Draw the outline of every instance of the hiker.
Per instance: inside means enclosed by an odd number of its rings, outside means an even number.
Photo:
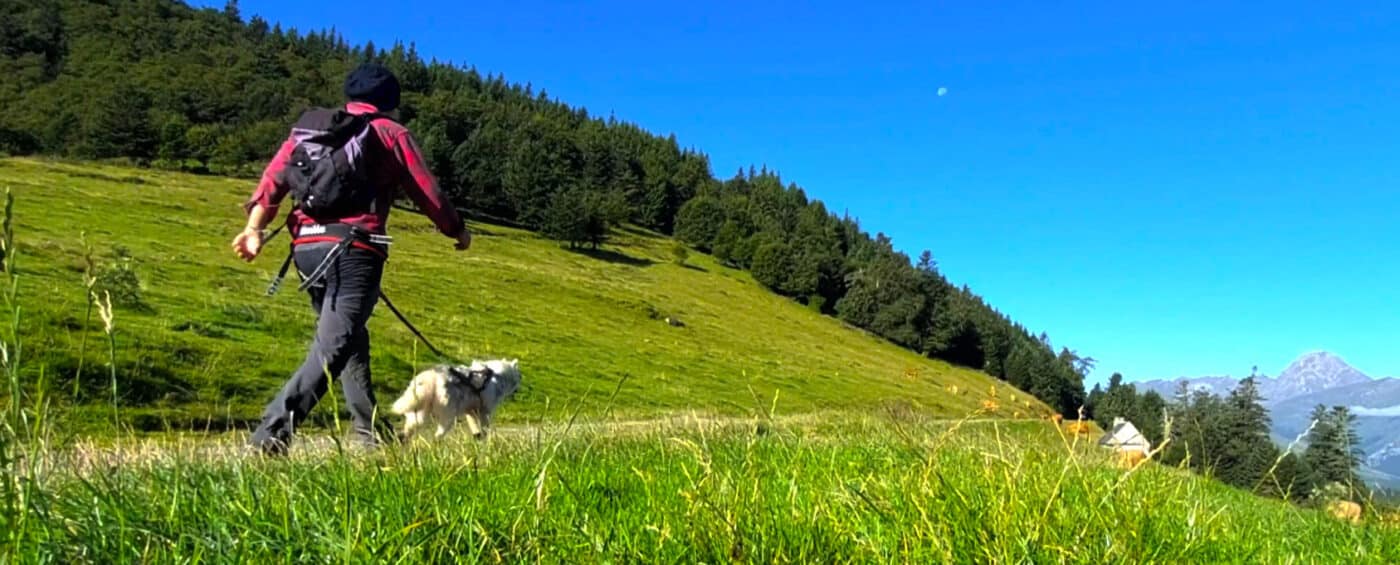
[[[292,236],[291,254],[282,268],[282,276],[293,262],[318,317],[316,332],[305,360],[266,408],[250,442],[266,454],[285,454],[297,425],[301,424],[328,388],[328,377],[340,381],[353,424],[353,436],[362,446],[377,446],[375,403],[370,370],[370,340],[366,325],[380,296],[380,284],[389,243],[385,228],[395,189],[401,189],[431,219],[441,233],[456,240],[456,250],[468,250],[472,238],[463,221],[441,193],[409,131],[384,113],[394,111],[400,103],[400,86],[395,76],[383,66],[364,63],[349,74],[343,86],[348,102],[342,109],[313,109],[303,114],[267,167],[251,199],[244,206],[248,224],[231,244],[238,257],[250,262],[261,253],[265,229],[278,212],[280,202],[290,193],[296,207],[287,215],[286,228]]]

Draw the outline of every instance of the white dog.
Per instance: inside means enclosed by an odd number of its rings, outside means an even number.
[[[493,414],[498,405],[515,393],[521,381],[518,359],[506,360],[473,361],[470,366],[456,366],[440,365],[416,375],[404,393],[392,406],[393,413],[404,416],[403,440],[411,440],[417,430],[431,419],[437,423],[435,438],[441,438],[452,429],[457,419],[465,416],[469,427],[475,438],[482,439],[490,428]]]

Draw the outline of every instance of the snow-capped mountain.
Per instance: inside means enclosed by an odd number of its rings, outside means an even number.
[[[1276,377],[1258,376],[1257,383],[1265,405],[1269,409],[1275,436],[1286,441],[1296,437],[1308,428],[1312,409],[1319,404],[1327,406],[1345,405],[1357,416],[1357,428],[1366,457],[1366,466],[1373,476],[1400,476],[1400,409],[1400,378],[1373,379],[1349,365],[1337,355],[1326,352],[1315,352],[1301,356]],[[1146,381],[1133,383],[1140,391],[1153,390],[1170,400],[1176,396],[1183,381],[1191,391],[1201,390],[1224,397],[1238,385],[1240,379],[1231,377],[1202,377]]]

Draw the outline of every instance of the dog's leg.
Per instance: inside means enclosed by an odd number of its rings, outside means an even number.
[[[478,435],[478,439],[482,439],[491,432],[493,425],[493,411],[484,411],[482,414],[481,423],[482,433]]]
[[[445,418],[443,419],[439,419],[435,438],[441,438],[451,431],[455,424],[455,421],[451,418]]]
[[[421,426],[423,417],[419,412],[411,411],[404,414],[405,420],[402,436],[404,442],[410,441],[413,437],[417,428]]]
[[[480,440],[483,436],[483,431],[478,414],[474,412],[471,412],[465,415],[469,429],[474,437]]]

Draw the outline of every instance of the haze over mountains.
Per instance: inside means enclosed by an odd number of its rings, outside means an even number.
[[[1327,352],[1313,352],[1298,358],[1276,377],[1260,376],[1257,381],[1265,406],[1270,412],[1273,433],[1280,442],[1288,442],[1308,429],[1312,409],[1319,404],[1348,406],[1357,417],[1357,428],[1365,455],[1365,476],[1372,481],[1392,487],[1400,486],[1400,378],[1372,378],[1347,364],[1340,356]],[[1178,394],[1181,383],[1185,382],[1190,390],[1203,390],[1222,396],[1229,394],[1239,382],[1239,377],[1208,377],[1153,380],[1134,383],[1140,391],[1153,390],[1169,400]]]

